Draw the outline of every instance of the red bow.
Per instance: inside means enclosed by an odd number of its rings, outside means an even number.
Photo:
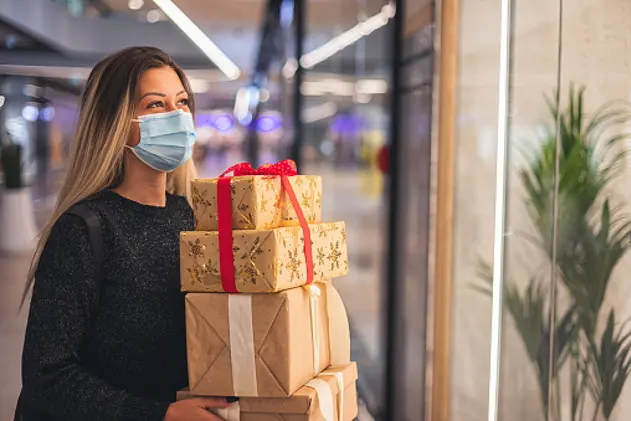
[[[219,176],[221,178],[232,172],[234,176],[262,175],[277,176],[294,176],[298,175],[297,167],[294,161],[290,160],[284,160],[274,164],[263,164],[258,169],[254,169],[250,164],[246,162],[237,164],[230,167]]]
[[[241,163],[232,166],[222,173],[218,180],[218,211],[217,215],[218,221],[219,252],[220,260],[220,271],[222,286],[225,292],[232,293],[238,293],[235,276],[234,267],[232,218],[231,177],[226,175],[232,172],[234,176],[258,175],[263,176],[280,176],[282,185],[295,211],[303,233],[304,241],[304,248],[307,277],[306,284],[312,284],[314,273],[312,250],[312,245],[308,223],[301,209],[292,187],[287,176],[294,176],[298,174],[297,167],[294,161],[285,160],[275,164],[265,164],[255,169],[248,163]]]

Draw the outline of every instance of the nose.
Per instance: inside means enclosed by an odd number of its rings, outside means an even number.
[[[178,109],[175,100],[169,100],[167,101],[166,102],[165,107],[168,112],[173,111]]]

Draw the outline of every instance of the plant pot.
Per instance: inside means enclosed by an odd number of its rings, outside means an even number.
[[[19,189],[5,189],[0,191],[0,251],[12,253],[21,253],[30,252],[34,249],[35,241],[38,233],[35,221],[31,196],[28,188],[21,188]]]

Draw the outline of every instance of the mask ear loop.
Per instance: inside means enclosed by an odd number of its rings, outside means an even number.
[[[140,124],[140,122],[141,122],[139,118],[132,118],[131,121],[132,123],[136,123]],[[130,150],[135,153],[134,148],[130,146],[127,144],[125,144],[124,147],[129,149]]]

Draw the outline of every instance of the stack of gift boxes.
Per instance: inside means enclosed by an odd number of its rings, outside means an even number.
[[[329,281],[348,272],[345,224],[341,222],[322,223],[322,189],[320,177],[294,175],[295,167],[285,162],[256,171],[247,165],[231,169],[236,176],[193,180],[192,189],[196,231],[180,233],[181,288],[185,293],[189,389],[181,393],[179,399],[191,396],[218,396],[239,397],[239,402],[218,414],[228,421],[260,421],[274,419],[348,421],[357,416],[356,388],[357,370],[355,363],[350,361],[350,338],[347,316],[341,298]]]

